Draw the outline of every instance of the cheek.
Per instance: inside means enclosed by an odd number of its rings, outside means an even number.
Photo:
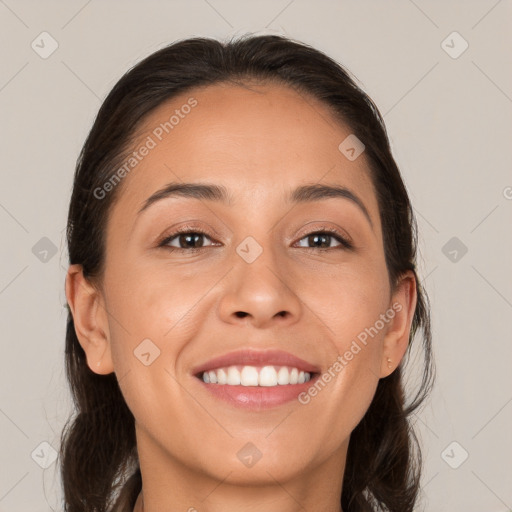
[[[166,395],[171,402],[160,410],[172,410],[173,404],[180,403],[179,390],[173,377],[179,373],[180,354],[186,349],[187,343],[196,336],[201,327],[198,315],[204,316],[205,294],[220,278],[204,277],[199,279],[197,273],[189,275],[165,272],[165,268],[155,269],[155,265],[150,269],[140,265],[130,266],[126,261],[117,266],[112,266],[105,278],[105,288],[108,292],[107,301],[113,363],[125,399],[135,416],[139,418],[151,418],[155,413],[147,410],[148,404],[156,404]]]
[[[344,349],[347,344],[360,333],[375,324],[380,314],[384,313],[389,304],[389,288],[387,272],[385,268],[378,260],[369,264],[360,263],[349,266],[343,266],[328,275],[314,275],[302,280],[302,285],[296,293],[304,298],[304,302],[322,319],[325,326],[329,328],[330,336],[336,341],[336,345],[339,350]]]
[[[304,302],[315,305],[315,313],[328,329],[324,329],[330,342],[328,357],[328,371],[324,373],[325,388],[330,390],[324,393],[323,387],[319,386],[317,392],[313,391],[320,411],[330,411],[332,422],[346,421],[348,415],[354,428],[364,414],[371,401],[378,383],[381,363],[381,348],[385,333],[391,322],[393,316],[387,314],[389,307],[389,287],[386,269],[377,262],[372,265],[344,270],[331,278],[320,281],[321,287],[307,285],[303,290]],[[339,411],[342,407],[344,411],[344,419],[340,420]]]
[[[145,338],[154,339],[156,343],[166,344],[168,340],[176,337],[176,333],[181,332],[191,323],[190,317],[194,315],[195,308],[204,296],[206,291],[217,281],[213,276],[173,270],[166,268],[165,264],[158,265],[130,264],[126,260],[105,276],[106,286],[110,308],[113,314],[132,336],[140,341]]]
[[[112,358],[122,393],[128,406],[139,423],[149,430],[156,425],[166,425],[176,436],[179,430],[176,422],[169,426],[170,411],[184,410],[183,395],[176,381],[177,367],[181,353],[197,325],[193,320],[194,306],[204,294],[204,286],[196,284],[198,279],[187,282],[180,278],[175,284],[169,277],[163,280],[161,272],[143,272],[143,268],[123,263],[105,275],[105,286],[108,291],[109,326],[110,330]]]

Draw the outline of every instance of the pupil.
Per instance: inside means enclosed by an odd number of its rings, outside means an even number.
[[[325,247],[329,247],[329,244],[327,240],[329,237],[329,235],[320,235],[317,234],[308,236],[309,243],[318,246]],[[184,234],[180,235],[180,243],[190,246],[189,243],[193,247],[197,247],[195,243],[200,239],[202,235],[197,233],[192,234]],[[200,247],[203,245],[201,242],[198,246]]]
[[[194,245],[194,240],[197,241],[197,239],[201,237],[202,235],[196,233],[194,234],[185,234],[181,235],[181,238],[180,243],[182,243],[186,246],[190,246],[189,243],[192,239],[191,245],[192,247],[196,247],[195,243]],[[197,246],[201,247],[203,243],[201,243]]]
[[[321,245],[321,246],[325,247],[329,247],[329,243],[328,242],[323,244],[322,243],[321,241],[319,245],[317,242],[319,238],[326,240],[329,237],[326,235],[320,235],[316,234],[318,235],[310,235],[309,238],[310,244],[311,242],[317,246]]]

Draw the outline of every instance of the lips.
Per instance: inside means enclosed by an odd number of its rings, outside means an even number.
[[[298,370],[315,374],[320,373],[319,367],[290,353],[279,350],[273,350],[261,351],[246,349],[228,353],[209,360],[192,369],[192,373],[196,376],[200,377],[203,372],[236,365],[247,366],[285,366],[297,368]]]

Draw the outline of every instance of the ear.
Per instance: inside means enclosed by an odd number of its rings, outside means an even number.
[[[88,367],[95,373],[105,375],[114,372],[111,354],[110,346],[108,316],[103,297],[100,291],[95,287],[84,277],[82,266],[75,264],[69,267],[66,278],[66,297],[73,316],[75,331],[80,344],[86,355]]]
[[[389,376],[399,365],[408,347],[411,327],[417,300],[417,290],[415,274],[411,271],[408,271],[402,275],[394,293],[393,293],[389,310],[395,312],[384,338],[383,347],[380,378]]]

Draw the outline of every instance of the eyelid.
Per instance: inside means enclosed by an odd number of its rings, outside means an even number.
[[[158,238],[156,243],[157,247],[165,247],[170,240],[181,234],[185,234],[191,232],[203,234],[209,238],[213,241],[215,241],[215,238],[220,236],[209,229],[203,226],[196,225],[193,223],[188,223],[175,228],[169,228],[163,235]]]
[[[168,245],[170,241],[182,234],[193,233],[203,235],[210,239],[213,243],[210,247],[218,247],[216,238],[218,235],[212,234],[211,230],[204,227],[199,227],[191,222],[174,229],[167,230],[166,234],[158,238],[157,247],[168,248],[175,250],[189,252],[199,251],[207,247],[203,246],[196,248],[181,248]],[[351,237],[345,231],[340,228],[336,228],[326,225],[323,225],[311,228],[302,234],[296,235],[296,244],[305,238],[314,234],[320,234],[324,233],[336,239],[344,250],[350,251],[355,249],[355,245]],[[327,251],[336,249],[336,247],[328,248],[306,247],[301,248],[316,251]]]
[[[337,241],[345,251],[346,250],[350,251],[355,249],[354,245],[350,238],[344,235],[337,230],[333,228],[320,228],[307,233],[304,236],[300,237],[298,241],[303,240],[303,239],[316,234],[321,234],[329,236]],[[304,247],[304,249],[325,251],[335,249],[336,247],[323,248],[319,247]]]
[[[319,221],[310,221],[304,228],[300,230],[297,236],[300,240],[305,237],[317,233],[322,232],[326,232],[338,237],[342,239],[351,248],[355,248],[355,244],[351,236],[345,230],[338,226],[334,227],[330,225],[321,222],[313,227],[310,225]]]

